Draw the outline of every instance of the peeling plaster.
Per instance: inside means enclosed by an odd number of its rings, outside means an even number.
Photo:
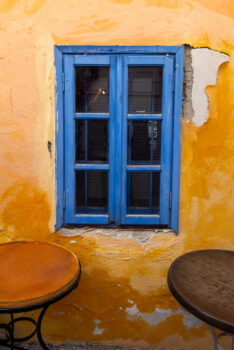
[[[96,326],[94,331],[93,332],[94,335],[101,335],[104,331],[105,329],[98,328],[98,326]]]
[[[192,58],[193,76],[194,76],[192,92],[192,105],[194,113],[192,120],[196,126],[201,126],[207,121],[208,117],[208,108],[209,104],[207,95],[204,89],[208,86],[216,84],[218,71],[220,65],[228,61],[229,61],[229,55],[205,48],[199,48],[197,49],[192,49],[191,52]]]
[[[129,321],[133,321],[137,318],[139,317],[143,319],[146,323],[152,326],[152,325],[156,325],[162,322],[168,318],[170,316],[174,315],[178,315],[178,314],[183,316],[183,323],[186,329],[188,330],[191,328],[200,328],[203,326],[203,322],[182,308],[181,307],[173,311],[171,309],[167,309],[155,308],[154,312],[152,313],[140,313],[136,305],[134,304],[132,307],[126,308],[127,318]]]
[[[152,237],[159,236],[167,234],[174,235],[175,234],[173,230],[169,228],[160,228],[146,229],[148,228],[140,229],[130,229],[108,228],[78,228],[72,227],[74,228],[61,228],[58,232],[62,235],[68,237],[74,237],[80,235],[82,236],[87,234],[96,236],[103,235],[118,239],[126,239],[124,240],[132,239],[144,245],[145,244],[150,241]],[[70,241],[72,243],[76,241]]]

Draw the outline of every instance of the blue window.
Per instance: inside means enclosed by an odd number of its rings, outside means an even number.
[[[64,224],[82,224],[143,225],[165,225],[177,231],[178,227],[180,136],[180,116],[182,93],[183,47],[71,47],[61,46],[55,48],[56,81],[57,135],[57,228]]]

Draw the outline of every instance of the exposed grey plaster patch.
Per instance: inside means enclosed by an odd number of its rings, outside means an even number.
[[[229,61],[229,55],[205,48],[191,49],[192,60],[193,74],[194,76],[192,92],[192,103],[194,114],[192,120],[196,126],[200,126],[204,124],[207,120],[208,116],[208,105],[209,107],[208,98],[205,89],[208,86],[216,84],[217,78],[218,70],[221,64],[225,62]]]
[[[148,228],[140,229],[130,229],[110,228],[61,228],[58,232],[64,236],[70,237],[74,237],[78,235],[92,234],[93,235],[104,235],[116,238],[123,239],[133,239],[140,243],[144,244],[149,241],[152,237],[160,235],[169,234],[175,234],[174,231],[168,228],[162,229],[146,229]],[[75,243],[75,240],[70,242]]]
[[[154,313],[141,313],[141,317],[145,320],[144,321],[151,325],[156,325],[162,322],[174,313],[169,309],[163,310],[165,309],[156,308]]]
[[[182,308],[178,308],[176,312],[178,314],[184,315],[183,316],[183,323],[186,329],[189,330],[191,328],[202,328],[203,324],[203,322],[201,320],[194,316],[190,313],[186,311],[186,310]]]
[[[147,324],[152,325],[156,325],[162,322],[172,315],[176,315],[178,314],[183,316],[183,323],[186,329],[188,330],[191,328],[200,328],[203,326],[203,322],[182,308],[181,307],[173,311],[171,309],[167,309],[155,308],[154,312],[150,313],[145,313],[139,312],[139,311],[136,305],[135,304],[131,307],[129,307],[125,309],[125,310],[127,314],[127,318],[129,321],[133,321],[137,319],[139,317],[143,319]]]
[[[106,329],[102,329],[97,326],[96,326],[94,331],[93,332],[94,335],[101,335],[104,331]]]
[[[184,71],[183,92],[183,119],[187,120],[191,120],[193,117],[194,113],[192,105],[192,96],[193,76],[192,60],[191,53],[192,47],[188,45],[184,45]]]

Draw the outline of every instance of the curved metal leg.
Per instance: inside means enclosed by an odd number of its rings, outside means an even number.
[[[9,326],[10,334],[10,340],[11,350],[14,350],[14,320],[13,313],[11,313],[11,321]]]
[[[213,338],[213,350],[218,350],[218,340],[215,330],[212,326],[208,325],[208,327],[210,330],[212,334]]]
[[[222,348],[219,343],[219,338],[225,336],[230,336],[232,337],[232,341],[231,350],[234,350],[234,336],[228,333],[222,332],[218,334],[217,334],[213,326],[208,325],[208,327],[210,330],[212,334],[213,338],[213,350],[222,350]]]
[[[44,307],[41,312],[38,319],[37,326],[37,335],[39,342],[41,346],[44,350],[50,350],[45,343],[42,337],[41,332],[41,325],[43,317],[49,306],[50,305],[48,305]]]

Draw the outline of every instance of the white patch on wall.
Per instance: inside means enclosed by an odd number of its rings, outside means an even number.
[[[201,328],[203,324],[204,323],[181,307],[173,311],[171,309],[167,309],[155,308],[154,312],[150,313],[145,313],[139,312],[139,311],[136,305],[131,306],[133,307],[126,308],[127,318],[130,321],[134,321],[138,319],[136,318],[142,318],[147,324],[152,325],[156,325],[162,322],[172,315],[176,315],[178,314],[183,316],[183,323],[186,329],[188,330],[191,328]]]
[[[229,56],[223,53],[205,48],[199,48],[197,49],[192,49],[191,52],[192,57],[193,77],[194,77],[192,91],[192,105],[194,113],[192,120],[196,126],[200,126],[204,124],[207,120],[208,116],[208,111],[209,103],[207,95],[205,91],[206,86],[215,85],[217,81],[217,77],[219,66],[225,62],[229,61]]]
[[[104,329],[102,329],[97,326],[96,326],[94,331],[93,332],[94,335],[101,335],[104,331]]]

